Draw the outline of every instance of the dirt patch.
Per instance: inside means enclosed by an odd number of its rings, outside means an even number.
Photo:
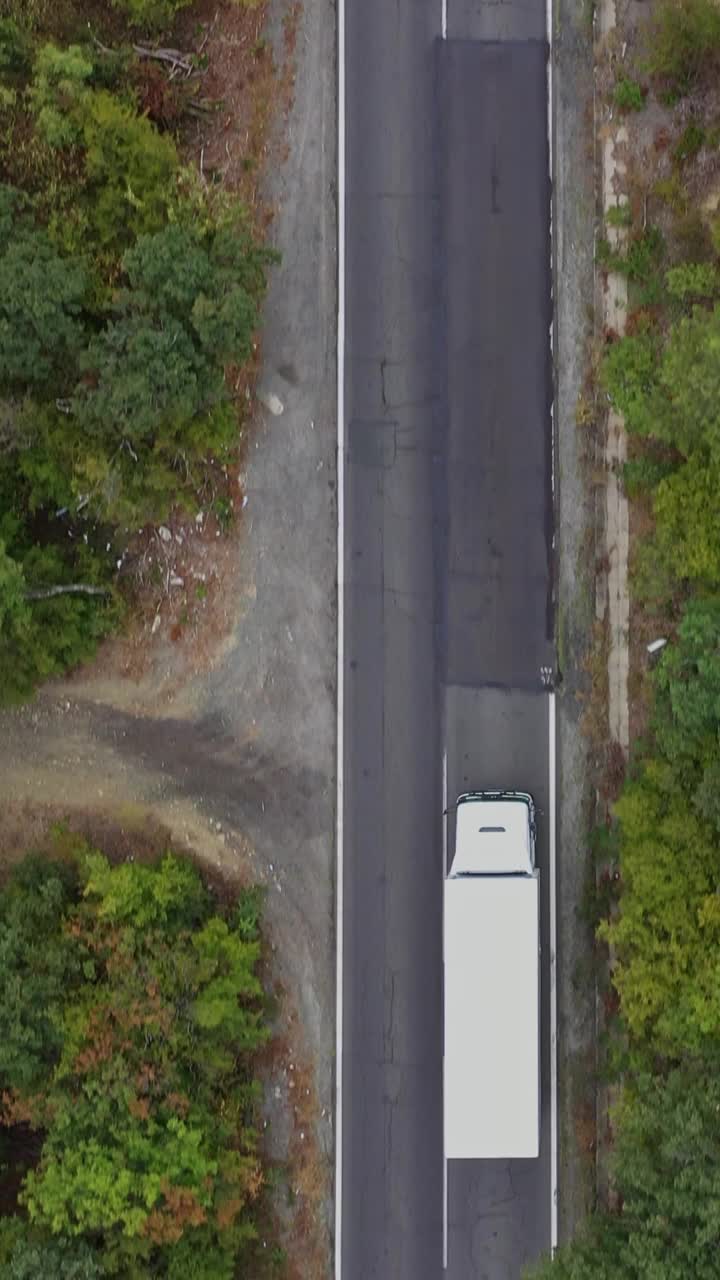
[[[239,573],[242,527],[243,495],[236,472],[225,480],[225,493],[222,499],[237,516],[229,532],[213,510],[201,509],[194,517],[175,511],[162,526],[142,529],[128,545],[125,561],[132,579],[130,612],[124,629],[104,645],[95,661],[66,680],[69,689],[94,689],[94,696],[108,696],[112,684],[128,680],[128,689],[116,700],[141,704],[146,712],[173,695],[186,683],[209,669],[220,657],[235,622],[245,593],[252,590]]]
[[[261,200],[259,180],[267,153],[268,129],[276,88],[276,73],[272,49],[266,37],[267,5],[261,4],[252,8],[209,0],[201,0],[190,12],[181,13],[174,34],[183,47],[194,49],[207,67],[202,89],[204,101],[211,105],[209,110],[184,127],[181,140],[185,160],[195,166],[204,181],[241,195],[252,210]]]
[[[319,1107],[314,1074],[294,1011],[289,1008],[284,992],[279,992],[280,1024],[290,1031],[276,1037],[266,1055],[261,1071],[265,1087],[264,1123],[266,1147],[274,1191],[272,1202],[281,1242],[289,1258],[286,1280],[300,1280],[323,1275],[327,1264],[326,1251],[323,1246],[324,1205],[329,1193],[327,1161],[317,1141],[315,1120]]]

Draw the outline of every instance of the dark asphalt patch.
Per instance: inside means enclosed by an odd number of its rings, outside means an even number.
[[[438,45],[446,337],[447,413],[446,461],[447,513],[445,624],[446,679],[449,684],[543,688],[542,668],[553,666],[551,434],[551,305],[546,63],[546,44],[449,41]]]

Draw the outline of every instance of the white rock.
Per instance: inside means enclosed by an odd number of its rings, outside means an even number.
[[[170,585],[176,587],[182,587],[184,584],[184,579],[174,574],[170,576]]]
[[[274,416],[279,416],[284,412],[284,407],[283,403],[275,393],[267,391],[259,390],[257,394],[258,401]]]
[[[170,530],[165,526],[160,526],[158,530],[159,536],[164,542],[168,542],[172,539],[172,535]]]

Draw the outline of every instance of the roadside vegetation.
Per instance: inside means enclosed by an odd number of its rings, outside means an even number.
[[[660,0],[640,33],[640,40],[613,89],[614,108],[629,113],[628,203],[619,205],[614,225],[628,228],[620,247],[600,242],[599,263],[626,274],[630,286],[627,336],[606,335],[601,387],[624,416],[631,446],[623,478],[631,504],[631,577],[633,630],[645,641],[661,636],[669,641],[652,669],[635,662],[633,693],[634,742],[630,765],[609,826],[598,833],[598,887],[593,905],[599,950],[609,969],[600,1070],[612,1096],[611,1187],[581,1237],[526,1274],[536,1280],[706,1280],[717,1277],[720,1254],[720,642],[720,72],[720,7],[712,0]]]
[[[0,1228],[0,1272],[10,1280],[51,1276],[67,1280],[159,1276],[182,1280],[229,1280],[236,1275],[271,1276],[283,1260],[261,1231],[265,1177],[258,1149],[257,1051],[268,1041],[267,1008],[258,974],[260,899],[252,889],[222,903],[203,881],[192,862],[168,852],[154,861],[115,864],[69,831],[57,828],[48,847],[17,863],[0,893],[0,1148],[3,1164]]]
[[[112,0],[112,4],[64,0],[3,0],[0,4],[0,703],[24,699],[40,681],[85,660],[133,604],[131,537],[140,528],[166,520],[173,509],[193,513],[211,498],[223,515],[231,509],[222,480],[237,454],[246,397],[235,392],[250,361],[271,252],[262,246],[242,204],[182,162],[183,131],[189,121],[222,105],[203,98],[203,54],[171,50],[174,19],[190,0]]]

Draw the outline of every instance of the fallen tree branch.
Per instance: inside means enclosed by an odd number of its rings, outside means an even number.
[[[205,34],[197,51],[198,56],[202,53],[209,38],[217,22],[219,14],[219,10],[217,10],[213,19],[206,29]]]
[[[42,588],[32,589],[25,592],[23,597],[27,601],[35,601],[47,599],[65,594],[83,594],[93,596],[106,596],[110,595],[109,589],[86,584],[65,584]]]
[[[169,49],[149,49],[145,46],[133,45],[133,50],[139,57],[156,60],[163,62],[170,63],[173,68],[179,67],[183,70],[190,74],[194,69],[193,65],[181,51]]]
[[[91,30],[91,37],[96,47],[104,54],[111,55],[114,51],[103,44],[99,40]]]

